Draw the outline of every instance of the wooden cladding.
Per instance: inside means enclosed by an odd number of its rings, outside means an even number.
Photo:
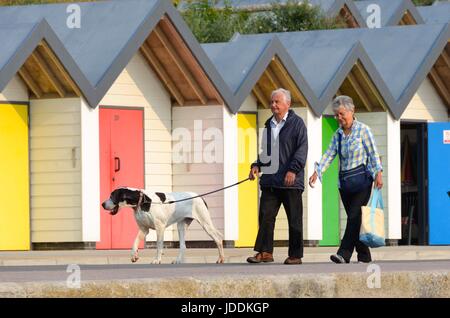
[[[258,104],[264,108],[269,108],[270,106],[271,95],[272,91],[281,88],[288,89],[291,93],[291,101],[294,106],[299,106],[306,107],[308,104],[306,100],[278,57],[274,57],[271,62],[263,73],[255,86],[254,86],[252,91],[258,102]]]
[[[354,66],[341,85],[336,95],[346,95],[351,97],[354,101],[357,112],[372,112],[387,111],[388,108],[383,98],[361,63],[358,61]]]
[[[76,97],[80,97],[81,93],[79,89],[51,49],[45,41],[42,41],[32,53],[18,72],[19,75],[27,86],[30,92],[30,97],[38,99],[45,98],[55,98]]]
[[[140,48],[141,52],[151,67],[163,83],[172,97],[174,104],[179,106],[200,105],[214,105],[223,104],[223,101],[218,92],[209,79],[200,65],[167,16],[165,16],[155,27],[152,32]]]
[[[448,108],[450,109],[450,42],[448,42],[445,48],[437,60],[433,67],[428,76],[431,81],[436,89],[439,95],[442,99]]]

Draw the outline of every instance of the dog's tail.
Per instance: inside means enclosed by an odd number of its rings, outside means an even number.
[[[202,196],[201,198],[203,201],[206,207],[208,208],[208,206],[204,198]]]

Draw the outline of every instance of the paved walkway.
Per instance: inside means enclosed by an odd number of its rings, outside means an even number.
[[[0,266],[56,265],[77,264],[90,264],[95,265],[118,264],[130,264],[130,250],[72,250],[70,251],[50,251],[0,252]],[[385,247],[376,249],[372,249],[372,256],[374,261],[403,261],[426,260],[450,260],[450,246],[400,246],[396,247]],[[186,250],[186,263],[198,264],[215,263],[218,257],[217,249],[209,248],[202,249],[194,248]],[[329,262],[329,256],[337,251],[337,247],[313,247],[311,248],[305,248],[304,263]],[[255,253],[251,248],[225,248],[226,263],[245,263],[247,257]],[[150,263],[156,253],[155,249],[146,249],[140,251],[140,257],[139,264]],[[179,249],[173,248],[166,248],[161,263],[166,264],[171,263],[176,257]],[[274,250],[275,263],[282,263],[287,256],[287,247],[279,247]],[[351,261],[356,261],[356,255],[354,255]]]

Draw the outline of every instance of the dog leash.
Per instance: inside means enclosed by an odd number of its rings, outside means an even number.
[[[199,195],[192,197],[176,200],[166,202],[162,202],[162,204],[171,204],[179,202],[185,201],[204,196],[217,192],[224,190],[228,188],[236,186],[240,184],[249,180],[251,178],[247,178],[231,185],[225,187],[209,192]]]

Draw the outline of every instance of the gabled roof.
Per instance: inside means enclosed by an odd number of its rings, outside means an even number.
[[[324,14],[328,17],[332,18],[337,16],[341,14],[345,15],[347,14],[351,14],[356,22],[360,27],[364,27],[366,25],[361,15],[352,0],[308,0],[309,3],[314,6],[318,6]],[[274,3],[284,4],[289,0],[219,0],[217,4],[218,7],[224,7],[227,2],[234,8],[245,10],[254,11],[270,10]],[[299,3],[304,1],[298,0]]]
[[[450,25],[423,25],[403,27],[392,27],[377,29],[345,29],[328,31],[315,31],[280,33],[276,34],[319,101],[318,105],[312,107],[322,113],[338,89],[340,84],[356,61],[360,61],[383,98],[395,118],[399,118],[422,82],[445,49],[450,33]],[[258,37],[269,37],[274,35],[262,34],[264,35],[242,35],[241,37],[248,42]]]
[[[383,82],[379,74],[360,43],[354,37],[343,34],[334,42],[330,44],[333,39],[330,35],[330,31],[310,31],[308,32],[299,32],[277,33],[276,35],[280,40],[292,59],[296,68],[298,69],[312,90],[316,98],[316,104],[311,105],[316,115],[320,116],[326,108],[344,81],[349,75],[356,64],[361,63],[363,69],[368,72],[370,77],[375,83],[375,87],[383,87]],[[242,38],[248,42],[252,41],[256,37],[269,37],[274,35],[264,34],[266,35],[243,35]],[[386,100],[393,99],[388,95],[382,97]],[[382,92],[386,93],[387,89]]]
[[[122,1],[117,0],[113,1],[77,3],[81,10],[81,29],[68,29],[67,20],[70,14],[66,12],[68,4],[39,5],[6,7],[0,7],[0,21],[6,24],[35,23],[45,18],[85,76],[86,81],[79,84],[90,106],[95,108],[116,79],[156,26],[160,20],[166,17],[170,20],[201,68],[225,101],[228,97],[227,87],[179,14],[170,1],[162,0],[132,0]]]
[[[56,56],[53,61],[56,67],[62,66],[59,70],[64,73],[68,85],[72,85],[72,89],[79,93],[79,89],[84,93],[90,89],[87,86],[87,80],[85,76],[45,19],[35,23],[31,22],[27,23],[10,23],[6,25],[0,25],[0,36],[3,42],[0,51],[0,91],[4,89],[14,75],[19,72],[24,79],[29,85],[33,86],[32,78],[27,78],[28,74],[26,70],[21,68],[30,56],[32,56],[39,46],[45,46],[51,56]],[[34,91],[40,90],[38,86]]]
[[[390,26],[395,26],[401,24],[424,24],[423,20],[421,16],[414,5],[411,0],[367,0],[363,1],[355,1],[354,3],[357,8],[365,21],[367,20],[369,16],[373,13],[373,8],[372,10],[370,6],[377,5],[380,9],[381,27]]]
[[[419,12],[426,24],[442,23],[446,23],[450,22],[450,2],[437,2],[431,6],[421,6],[417,7],[418,12]]]
[[[277,36],[270,35],[266,37],[256,37],[249,41],[245,38],[236,35],[233,40],[227,43],[203,44],[202,46],[230,88],[234,98],[231,107],[234,112],[237,112],[246,98],[251,94],[264,72],[266,71],[273,60],[279,59],[298,90],[308,105],[310,105],[318,115],[318,110],[312,105],[317,105],[317,101],[314,94],[303,76],[298,70]]]

